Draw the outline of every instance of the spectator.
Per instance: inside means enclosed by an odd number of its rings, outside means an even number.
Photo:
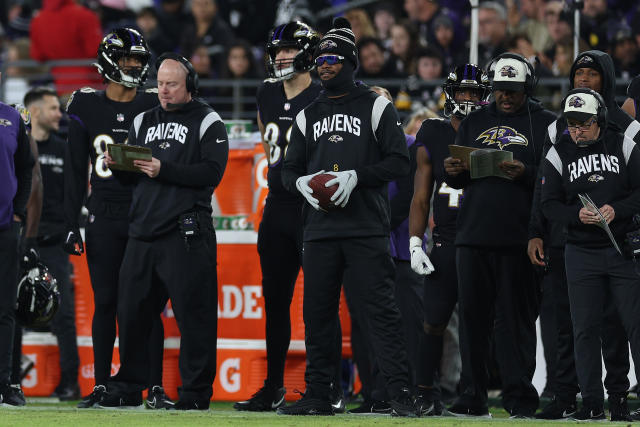
[[[377,36],[382,43],[385,49],[389,49],[391,45],[391,27],[395,24],[397,15],[393,4],[386,2],[378,5],[374,12],[374,24]]]
[[[585,39],[592,49],[602,50],[603,51],[607,50],[608,44],[607,33],[608,29],[619,25],[619,19],[616,12],[607,8],[607,0],[585,0],[583,9],[581,14],[580,29],[580,36]]]
[[[487,65],[490,59],[506,51],[505,45],[507,34],[507,18],[506,11],[503,5],[494,1],[490,1],[481,3],[478,14],[479,28],[478,27],[479,49],[479,62],[483,67]]]
[[[545,52],[545,56],[549,58],[553,58],[554,46],[559,43],[560,43],[573,38],[573,20],[568,10],[565,11],[563,2],[554,0],[549,2],[545,7],[545,23],[553,45]],[[550,63],[546,63],[546,67],[550,67]],[[543,62],[547,59],[541,59]]]
[[[360,66],[356,74],[357,77],[366,79],[369,78],[401,78],[405,76],[398,72],[392,61],[385,59],[384,50],[382,43],[379,39],[371,37],[365,37],[358,42],[357,47],[359,54],[359,62]]]
[[[184,29],[181,46],[181,51],[186,55],[190,56],[197,45],[200,44],[207,46],[213,70],[219,72],[224,68],[225,60],[225,53],[234,39],[233,33],[230,27],[218,16],[216,0],[191,0],[191,12],[193,21]]]
[[[521,19],[515,30],[519,33],[525,34],[531,42],[535,50],[541,52],[550,48],[552,44],[552,41],[545,23],[545,4],[546,0],[520,0],[520,11],[522,14]]]
[[[544,65],[540,62],[538,57],[542,55],[535,50],[527,35],[523,33],[517,33],[508,37],[506,43],[507,50],[510,52],[519,54],[526,58],[528,62],[532,64],[536,71],[536,75],[539,77],[551,77],[552,75],[551,71]]]
[[[223,1],[219,2],[219,14],[231,27],[235,34],[240,35],[252,45],[254,46],[258,45],[262,46],[267,38],[272,24],[275,20],[277,7],[281,0],[263,0],[259,1],[251,0],[235,0],[233,1]],[[255,18],[260,16],[260,20]]]
[[[245,40],[238,40],[230,46],[227,52],[225,67],[221,74],[221,78],[234,80],[247,79],[256,79],[260,77],[257,70],[257,66],[251,50],[251,46]],[[218,90],[219,95],[230,98],[228,103],[219,103],[216,107],[224,117],[227,114],[226,118],[231,116],[235,119],[240,118],[239,116],[244,113],[243,119],[249,114],[255,116],[255,100],[257,87],[240,87],[240,103],[234,103],[233,97],[235,97],[235,87],[231,85],[226,85]]]
[[[153,7],[147,7],[140,10],[136,17],[136,24],[149,46],[151,55],[151,63],[155,62],[155,59],[164,52],[173,50],[174,45],[160,25],[158,13]]]
[[[437,50],[428,47],[420,49],[416,55],[416,73],[410,76],[407,81],[406,90],[411,98],[411,110],[416,111],[425,107],[433,111],[442,111],[444,107],[444,95],[439,81],[443,76],[443,64],[441,55]]]
[[[414,23],[417,28],[419,36],[419,44],[425,45],[433,40],[433,31],[431,27],[434,19],[436,18],[440,10],[438,2],[429,0],[404,0],[404,8],[410,21]]]
[[[211,62],[206,45],[201,44],[197,46],[189,59],[193,66],[195,73],[199,76],[199,81],[204,83],[203,80],[216,78],[218,76],[211,67]],[[211,104],[211,100],[210,97],[215,96],[217,88],[204,86],[201,83],[198,93],[199,97],[204,98],[206,102]]]
[[[640,64],[638,58],[638,46],[629,28],[625,26],[617,30],[611,39],[610,46],[611,55],[615,65],[616,77],[621,77],[628,81],[640,72]]]
[[[189,13],[185,11],[185,0],[160,0],[160,6],[158,15],[161,31],[168,39],[173,41],[172,48],[169,50],[174,50],[178,48],[183,34],[186,28],[191,22],[191,17]]]
[[[22,103],[24,96],[33,82],[33,80],[41,80],[42,76],[45,72],[44,68],[40,66],[19,66],[10,64],[13,62],[30,60],[29,52],[30,46],[30,42],[28,38],[22,38],[9,42],[7,46],[6,57],[9,64],[5,70],[4,97],[4,102],[11,104]]]
[[[417,40],[415,30],[409,21],[403,20],[398,22],[391,27],[391,47],[392,59],[395,63],[397,71],[406,75],[414,72],[414,56],[417,46]]]
[[[349,20],[356,38],[356,44],[362,37],[375,37],[376,33],[370,18],[366,11],[362,9],[357,8],[349,10],[344,14],[345,18]]]
[[[455,68],[456,64],[464,63],[466,59],[467,51],[459,48],[461,47],[455,43],[455,34],[453,21],[447,15],[441,15],[433,21],[434,36],[433,47],[439,50],[443,59],[444,69],[451,69]]]
[[[102,37],[102,32],[99,20],[96,14],[85,7],[75,4],[73,0],[44,0],[42,10],[33,18],[30,31],[31,44],[30,49],[30,54],[33,59],[40,61],[46,61],[66,59],[93,59],[96,53]],[[51,69],[52,74],[59,94],[67,94],[80,87],[98,84],[101,80],[91,66],[58,66]]]
[[[405,135],[410,135],[415,137],[421,126],[423,121],[427,119],[434,118],[440,118],[440,116],[436,113],[427,108],[422,108],[413,113],[409,118],[408,122],[404,128]]]

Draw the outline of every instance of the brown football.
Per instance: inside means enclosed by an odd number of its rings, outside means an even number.
[[[308,185],[313,191],[313,196],[319,201],[319,205],[322,209],[329,210],[337,207],[330,199],[338,188],[338,184],[335,184],[329,187],[324,186],[327,182],[336,177],[332,174],[324,173],[315,176],[309,181]]]

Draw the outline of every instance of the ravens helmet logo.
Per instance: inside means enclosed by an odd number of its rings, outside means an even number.
[[[500,75],[503,77],[514,78],[517,76],[517,72],[515,68],[513,66],[509,65],[504,65],[500,70]]]
[[[320,50],[333,49],[337,48],[337,44],[334,41],[330,40],[326,40],[322,42],[321,42],[319,46]]]

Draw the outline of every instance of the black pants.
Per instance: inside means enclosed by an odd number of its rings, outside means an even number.
[[[539,292],[534,279],[532,268],[524,247],[499,249],[484,247],[458,247],[456,260],[459,286],[460,342],[462,365],[462,389],[464,396],[486,406],[488,381],[487,368],[490,335],[493,329],[498,364],[503,387],[503,405],[510,414],[533,414],[539,402],[538,394],[531,382],[535,369],[536,339],[535,321],[538,314]]]
[[[605,305],[614,305],[618,311],[631,345],[631,350],[635,364],[640,363],[640,313],[637,309],[640,305],[640,279],[634,262],[619,255],[614,248],[589,249],[567,244],[565,248],[565,258],[574,337],[576,368],[583,400],[595,405],[601,405],[604,400],[604,393],[601,379],[600,342]],[[612,302],[607,301],[606,296],[609,291],[612,296]]]
[[[305,375],[306,386],[314,395],[327,396],[334,372],[335,348],[334,341],[338,327],[337,316],[341,286],[343,282],[348,300],[353,302],[358,320],[367,332],[376,360],[386,384],[388,394],[392,398],[398,394],[401,388],[408,386],[407,358],[401,328],[401,319],[395,300],[393,289],[394,268],[389,252],[389,237],[367,237],[304,242],[303,263],[305,274],[303,313],[305,324],[305,339],[307,354],[307,365]]]
[[[555,383],[557,376],[556,372],[558,359],[558,334],[556,318],[556,301],[554,298],[554,284],[552,276],[548,274],[549,268],[534,267],[534,277],[541,290],[541,297],[539,314],[540,326],[540,337],[542,342],[546,371],[546,382],[544,391],[554,395],[557,387]],[[550,249],[547,249],[547,255]]]
[[[128,220],[126,216],[116,219],[112,216],[102,215],[91,215],[86,231],[86,243],[87,259],[93,292],[95,309],[92,324],[92,334],[94,358],[95,385],[106,385],[111,374],[113,349],[116,335],[116,315],[119,297],[118,292],[119,273],[126,247],[128,236]],[[162,369],[164,338],[164,331],[160,316],[154,314],[151,319],[153,327],[149,335],[149,349],[150,357],[148,366],[146,370],[149,376],[148,384],[152,386],[162,384]]]
[[[266,381],[269,386],[278,388],[283,386],[285,363],[291,337],[290,307],[295,287],[295,283],[302,264],[302,236],[301,207],[299,203],[279,203],[271,198],[267,198],[262,221],[259,228],[257,249],[260,257],[263,293],[265,304],[266,327],[265,329],[267,356],[267,377]]]
[[[17,290],[18,274],[18,251],[21,228],[19,223],[12,222],[10,228],[0,231],[0,333],[0,385],[9,383],[11,375],[14,332],[15,320],[15,307]]]
[[[436,242],[433,247],[430,258],[435,268],[434,272],[424,278],[424,306],[422,332],[420,336],[419,371],[419,386],[430,389],[430,399],[440,399],[440,393],[438,377],[443,351],[443,336],[458,300],[458,284],[456,268],[456,247],[452,244]]]
[[[39,247],[40,258],[43,264],[47,266],[50,272],[56,280],[60,296],[60,305],[51,322],[51,329],[57,339],[60,353],[61,384],[72,385],[77,383],[79,361],[75,320],[74,292],[71,280],[72,265],[69,261],[69,255],[65,253],[60,245]]]
[[[177,229],[151,241],[129,239],[120,272],[120,281],[118,309],[118,320],[120,335],[120,370],[109,384],[112,390],[117,393],[139,392],[147,386],[149,357],[148,347],[153,318],[158,316],[165,306],[167,299],[171,298],[173,311],[181,334],[179,363],[182,385],[178,391],[182,401],[210,400],[216,367],[217,300],[216,242],[215,233],[211,230],[204,229],[199,236],[191,237],[186,244]]]

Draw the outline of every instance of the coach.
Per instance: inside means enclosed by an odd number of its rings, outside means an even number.
[[[207,105],[191,97],[197,92],[197,76],[188,60],[176,54],[168,53],[158,58],[158,90],[160,105],[137,116],[129,132],[128,144],[151,147],[153,158],[149,161],[135,160],[135,166],[144,174],[116,173],[116,177],[133,182],[133,198],[130,213],[129,239],[120,271],[118,318],[120,330],[120,371],[109,384],[108,395],[100,406],[115,407],[140,406],[141,392],[148,384],[148,359],[147,342],[151,327],[150,319],[161,311],[170,297],[181,336],[179,365],[182,382],[175,410],[208,409],[216,367],[217,299],[216,241],[212,223],[210,201],[213,190],[222,179],[228,156],[228,141],[225,127],[219,115]],[[109,155],[107,162],[110,167],[114,163]]]

